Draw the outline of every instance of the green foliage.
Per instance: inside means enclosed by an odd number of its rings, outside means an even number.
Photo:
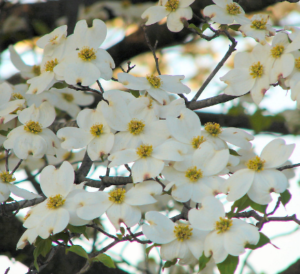
[[[267,236],[260,232],[259,235],[260,233],[260,238],[257,244],[255,245],[248,244],[244,247],[247,248],[251,249],[253,250],[261,247],[269,243],[270,243],[270,239]]]
[[[242,155],[238,154],[238,152],[232,149],[229,149],[230,156],[231,155],[236,156],[240,156]]]
[[[175,259],[171,261],[166,261],[162,268],[164,270],[166,268],[168,268],[176,264],[178,259]]]
[[[92,262],[99,262],[103,263],[106,267],[111,268],[116,268],[116,267],[113,260],[112,261],[111,257],[105,254],[100,254],[90,260]]]
[[[66,255],[69,252],[71,252],[75,253],[80,256],[85,258],[88,259],[88,255],[84,248],[83,248],[79,245],[74,245],[68,248],[66,248]]]
[[[7,136],[10,132],[11,131],[13,130],[9,128],[6,130],[0,130],[0,135],[7,137]]]
[[[149,254],[153,247],[156,247],[161,245],[159,244],[154,244],[152,245],[147,247],[145,251],[146,251],[146,255],[149,256]]]
[[[140,95],[139,91],[135,90],[130,90],[130,92],[134,97],[138,98]]]
[[[90,239],[89,238],[86,232],[86,226],[74,226],[69,224],[67,227],[67,228],[70,232],[78,234],[82,234],[84,235],[86,239]]]
[[[121,226],[120,231],[123,237],[125,234],[125,230],[123,226],[122,228]]]
[[[210,257],[206,257],[204,253],[204,251],[202,255],[199,259],[199,271],[203,270],[206,266],[206,264],[210,261],[211,257],[210,255]]]
[[[62,232],[57,234],[56,234],[50,237],[52,241],[54,241],[63,240],[65,244],[67,244],[69,240],[69,234],[64,232]]]
[[[41,255],[44,257],[46,257],[46,256],[49,252],[51,250],[52,242],[49,238],[47,239],[43,239],[39,237],[38,237],[35,243],[36,248],[35,249],[33,253],[34,259],[34,265],[39,272],[39,267],[37,261],[38,256]]]
[[[218,268],[220,272],[220,274],[234,274],[235,271],[237,267],[239,261],[239,257],[237,256],[228,255],[226,259],[222,262],[218,264],[217,265]]]
[[[291,192],[290,194],[289,190],[285,190],[284,192],[280,193],[281,199],[281,201],[284,206],[290,201],[291,197]]]
[[[227,27],[235,31],[238,31],[241,25],[239,24],[233,24]]]

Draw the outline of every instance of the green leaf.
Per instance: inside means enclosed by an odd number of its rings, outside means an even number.
[[[124,227],[120,227],[120,231],[123,237],[125,234],[125,228]]]
[[[231,210],[227,215],[228,218],[232,218],[235,214],[236,213],[241,211],[245,209],[250,206],[249,203],[249,199],[247,195],[244,195],[243,197],[236,201],[234,203],[231,207]]]
[[[202,30],[197,27],[193,24],[191,24],[187,27],[193,29],[199,34],[202,34]]]
[[[290,201],[291,197],[291,192],[290,194],[289,190],[285,190],[284,192],[280,193],[281,199],[281,201],[284,206]]]
[[[86,226],[74,226],[69,224],[67,227],[67,229],[71,231],[73,233],[83,234],[85,232],[86,228]]]
[[[210,261],[211,257],[210,255],[210,257],[206,257],[204,253],[204,251],[202,255],[199,259],[199,271],[203,270],[206,266],[206,264]]]
[[[52,242],[49,238],[47,239],[43,239],[39,237],[38,237],[35,244],[36,244],[36,247],[33,253],[34,259],[34,265],[39,272],[39,267],[37,261],[38,256],[41,255],[44,257],[46,257],[46,256],[49,252],[51,250]]]
[[[0,130],[0,135],[7,137],[7,135],[13,130],[9,128],[6,130]]]
[[[90,260],[93,262],[99,262],[103,263],[106,267],[111,268],[116,268],[116,267],[113,260],[112,261],[111,257],[105,254],[100,254]]]
[[[69,240],[69,235],[67,233],[63,232],[56,234],[50,237],[52,241],[63,240],[65,244],[67,244]]]
[[[257,244],[255,245],[248,244],[244,247],[247,248],[251,249],[253,250],[261,247],[269,243],[270,243],[270,239],[262,233],[260,231],[259,235],[260,233],[260,238]]]
[[[84,249],[79,245],[74,245],[66,249],[66,255],[69,251],[75,253],[80,256],[85,258],[88,259],[88,255],[85,250],[86,249]]]
[[[249,198],[250,203],[249,201],[249,203],[251,207],[255,210],[265,214],[266,213],[266,209],[268,205],[261,205],[254,202]]]
[[[177,259],[175,259],[171,261],[166,261],[162,268],[164,270],[166,268],[168,268],[176,264],[177,263]]]
[[[231,155],[238,156],[242,156],[239,154],[238,153],[238,152],[232,149],[229,149],[230,156]]]
[[[130,90],[130,92],[134,97],[138,98],[140,95],[139,91],[135,90]]]
[[[228,255],[226,259],[222,262],[218,264],[217,265],[218,268],[220,272],[220,274],[234,274],[235,271],[237,267],[239,261],[239,257],[237,256]]]
[[[116,235],[120,241],[121,240],[122,240],[123,237],[122,234],[118,233]]]
[[[147,247],[145,251],[146,251],[146,255],[149,256],[149,254],[152,248],[155,247],[160,246],[160,244],[154,244],[152,245]]]
[[[202,30],[203,33],[207,28],[209,28],[210,25],[208,23],[204,23],[202,26],[201,30]]]
[[[235,31],[238,31],[241,25],[239,24],[233,24],[229,26],[229,28]]]

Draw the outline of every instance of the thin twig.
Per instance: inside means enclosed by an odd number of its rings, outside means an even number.
[[[4,274],[8,274],[9,270],[10,272],[10,267],[8,267],[4,273]]]
[[[268,213],[267,216],[273,215],[279,207],[281,202],[281,197],[279,197],[275,206],[272,212]]]
[[[282,166],[284,167],[277,168],[277,170],[281,171],[286,169],[290,169],[295,167],[299,167],[300,165],[300,163],[297,163],[297,164]]]
[[[9,157],[9,149],[5,149],[5,168],[7,173],[9,171],[9,167],[8,169],[9,165],[8,159]]]
[[[103,94],[104,92],[104,90],[99,80],[96,81],[97,83],[101,93]]]
[[[18,163],[13,170],[12,170],[10,174],[12,174],[18,169],[21,164],[23,160],[24,159],[20,159]]]
[[[87,227],[91,227],[95,229],[108,237],[113,239],[115,240],[119,239],[117,237],[106,232],[104,230],[94,223],[90,225],[86,225]]]

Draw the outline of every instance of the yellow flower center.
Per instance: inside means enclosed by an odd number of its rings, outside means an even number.
[[[39,76],[41,73],[40,66],[38,65],[33,65],[32,69],[30,70],[37,76]]]
[[[24,97],[19,93],[12,93],[11,97],[11,101],[12,100],[24,99]]]
[[[186,177],[192,182],[196,182],[201,178],[202,178],[203,175],[201,169],[197,169],[197,167],[195,166],[191,168],[190,168],[186,171],[185,176]]]
[[[232,225],[232,221],[231,219],[227,219],[220,217],[220,221],[216,221],[215,225],[215,229],[219,232],[216,232],[219,234],[224,232],[228,230],[229,230]]]
[[[193,138],[191,143],[193,148],[195,149],[199,148],[199,147],[202,143],[206,141],[203,136],[198,136]]]
[[[0,178],[3,183],[8,183],[12,182],[16,180],[16,179],[12,177],[14,176],[7,171],[4,171],[0,173]]]
[[[205,124],[204,129],[211,135],[215,137],[219,135],[222,131],[222,129],[218,123],[213,123],[209,122]]]
[[[262,19],[260,20],[253,20],[251,26],[251,28],[259,30],[265,30],[266,28],[267,21],[266,19]]]
[[[81,51],[78,53],[78,57],[82,59],[84,61],[91,61],[96,59],[96,51],[92,48],[87,47],[83,47]]]
[[[264,170],[264,166],[265,160],[261,160],[260,157],[257,156],[249,160],[246,164],[246,165],[248,168],[249,169],[259,172],[263,170]]]
[[[103,124],[95,124],[97,125],[93,125],[90,129],[90,132],[93,136],[98,137],[103,133]]]
[[[53,72],[54,67],[58,64],[58,61],[56,57],[54,60],[47,61],[44,67],[45,71],[49,71]]]
[[[141,158],[145,158],[151,156],[151,155],[153,151],[153,149],[152,145],[139,145],[141,146],[137,148],[137,152],[136,152]]]
[[[131,120],[128,124],[128,130],[131,134],[136,135],[138,135],[143,132],[145,125],[143,122],[135,119]]]
[[[192,227],[191,229],[189,225],[179,224],[175,226],[174,231],[173,231],[178,241],[184,242],[182,241],[187,240],[193,235],[192,231],[193,229]]]
[[[229,3],[231,4],[227,4],[226,7],[227,13],[231,15],[237,15],[241,13],[241,10],[239,6],[235,3]]]
[[[31,121],[27,122],[24,126],[24,130],[25,130],[32,133],[37,134],[41,132],[42,132],[42,127],[40,123],[38,122]]]
[[[282,54],[284,50],[284,46],[280,45],[277,45],[271,49],[271,54],[273,57],[274,58],[279,58]]]
[[[295,66],[299,71],[300,69],[300,57],[298,58],[296,58],[295,61]]]
[[[74,101],[74,96],[72,94],[66,93],[62,93],[62,96],[66,101],[70,102]]]
[[[65,198],[64,200],[61,194],[58,194],[54,196],[48,198],[47,203],[47,207],[50,209],[56,209],[60,207],[65,204]]]
[[[150,76],[148,76],[146,77],[148,81],[154,89],[155,88],[159,88],[161,85],[161,79],[159,77],[152,75]]]
[[[115,203],[121,204],[122,203],[123,203],[125,196],[126,190],[121,188],[118,188],[114,190],[109,193],[110,197],[109,196],[109,200]]]
[[[253,64],[250,68],[250,76],[251,74],[253,78],[260,78],[263,74],[264,70],[263,65],[259,62],[255,63],[257,64]]]
[[[168,1],[165,6],[167,11],[169,12],[173,12],[177,10],[179,5],[179,0],[168,0]]]

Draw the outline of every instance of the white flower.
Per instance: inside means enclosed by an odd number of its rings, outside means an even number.
[[[251,200],[259,204],[268,204],[272,199],[270,194],[273,192],[280,193],[284,192],[288,185],[288,181],[285,175],[276,169],[286,162],[294,150],[295,144],[286,145],[283,139],[278,138],[272,141],[263,149],[260,157],[256,156],[252,159],[248,160],[246,164],[247,168],[236,171],[226,182],[228,192],[227,201],[234,201],[239,199],[247,193],[247,194]]]
[[[62,148],[70,150],[71,149],[78,149],[87,146],[87,152],[92,161],[102,158],[109,153],[114,143],[114,136],[111,132],[110,128],[106,122],[102,114],[101,110],[101,106],[100,102],[95,110],[89,109],[85,109],[80,112],[77,117],[77,123],[80,128],[72,127],[68,127],[60,129],[57,133],[58,137],[63,140],[62,145],[61,143]]]
[[[175,93],[177,94],[184,93],[188,94],[190,92],[190,88],[189,88],[180,82],[184,79],[184,75],[171,76],[173,75],[162,75],[156,76],[152,75],[145,77],[136,77],[131,75],[127,73],[119,73],[118,78],[119,82],[125,86],[130,89],[143,91],[144,90],[148,92],[151,97],[152,97],[160,103],[164,104],[169,101],[168,94],[167,92]]]
[[[131,169],[132,173],[133,183],[142,182],[147,179],[158,176],[162,170],[164,166],[164,160],[173,161],[181,161],[184,159],[182,155],[185,154],[185,146],[184,146],[178,142],[171,140],[169,140],[158,146],[154,147],[151,145],[145,144],[141,144],[138,148],[134,149],[127,149],[113,153],[108,158],[111,162],[108,167],[120,166],[118,165],[126,164],[131,162],[135,162]]]
[[[276,31],[269,23],[268,25],[269,15],[265,14],[256,14],[251,18],[251,22],[248,23],[250,24],[245,24],[240,27],[238,30],[242,32],[244,36],[248,36],[254,38],[256,41],[262,43],[260,44],[264,44],[266,43],[266,39],[264,38],[269,37],[275,35]]]
[[[170,31],[174,32],[178,32],[182,30],[184,26],[181,20],[183,18],[187,20],[192,19],[192,10],[189,6],[196,0],[161,0],[158,2],[158,6],[154,6],[147,9],[141,16],[143,19],[147,19],[145,25],[150,25],[155,23],[161,20],[167,16],[167,26]]]
[[[245,252],[245,245],[250,244],[256,244],[259,240],[259,235],[258,228],[238,219],[229,219],[225,218],[225,212],[222,203],[218,200],[212,197],[205,198],[201,204],[201,208],[197,209],[191,209],[188,214],[188,218],[191,224],[196,228],[201,230],[212,231],[205,237],[204,248],[205,256],[210,257],[211,255],[217,264],[225,260],[229,254],[233,256],[238,256]]]
[[[105,39],[107,31],[105,23],[99,19],[95,19],[93,22],[93,27],[89,28],[85,20],[78,21],[74,30],[74,34],[68,36],[65,51],[65,56],[62,61],[54,68],[54,72],[57,74],[69,84],[73,85],[80,84],[84,86],[88,86],[94,83],[100,77],[106,80],[110,80],[112,76],[112,70],[115,66],[114,61],[107,51],[99,48]]]
[[[241,6],[237,3],[233,2],[233,0],[213,0],[213,2],[217,5],[210,5],[205,7],[203,11],[204,15],[210,18],[215,22],[222,24],[229,24],[233,23],[234,20],[240,24],[242,25],[245,24],[249,23],[249,19],[245,18],[245,13]]]
[[[152,211],[146,213],[145,218],[149,225],[145,224],[142,227],[144,235],[153,242],[161,245],[160,253],[163,260],[171,261],[178,258],[180,259],[180,263],[187,264],[194,261],[196,259],[197,261],[202,254],[203,250],[203,245],[204,239],[207,234],[206,232],[198,230],[192,225],[181,223],[173,223],[170,219],[158,212]]]
[[[138,206],[149,204],[152,204],[157,202],[153,196],[161,194],[162,190],[162,186],[155,181],[150,180],[141,184],[135,185],[127,192],[122,188],[116,188],[108,193],[99,191],[90,193],[80,193],[74,197],[77,202],[80,206],[76,211],[79,217],[86,220],[91,220],[100,216],[105,212],[106,212],[108,218],[117,230],[120,228],[120,224],[124,223],[129,227],[133,226],[139,222],[141,218],[141,211]]]
[[[28,155],[32,155],[36,158],[41,158],[45,154],[55,155],[55,151],[58,146],[59,148],[59,142],[55,134],[49,129],[47,127],[51,125],[55,118],[55,112],[54,107],[49,104],[49,102],[44,102],[37,108],[34,104],[20,112],[18,119],[23,125],[18,127],[14,129],[8,134],[7,139],[4,143],[4,147],[8,149],[13,149],[17,157],[21,159],[27,159]]]
[[[207,142],[205,142],[194,152],[192,156],[187,156],[184,161],[177,162],[174,164],[174,168],[165,168],[162,172],[166,179],[170,181],[165,190],[168,191],[172,186],[172,196],[176,201],[185,202],[191,199],[195,202],[199,203],[205,197],[209,195],[214,196],[222,192],[221,187],[224,183],[225,180],[215,175],[225,168],[229,157],[228,149],[219,150],[215,150],[212,145]]]
[[[12,45],[10,45],[8,49],[9,49],[10,54],[10,58],[14,66],[20,71],[21,77],[25,79],[29,79],[34,77],[40,75],[40,66],[38,65],[33,65],[33,66],[25,64]]]
[[[17,244],[17,249],[23,249],[28,243],[31,244],[35,241],[38,236],[37,230],[34,226],[34,228],[28,229],[23,233]]]
[[[270,54],[270,48],[268,44],[265,45],[257,44],[251,53],[246,52],[236,53],[234,60],[234,68],[225,75],[219,79],[223,81],[228,85],[224,92],[226,94],[236,96],[240,96],[245,94],[250,91],[253,100],[256,104],[260,103],[265,93],[269,88],[270,62],[268,62],[268,58]]]
[[[0,201],[1,203],[7,200],[11,193],[12,193],[17,196],[27,199],[33,199],[39,197],[39,195],[30,192],[24,189],[22,189],[13,184],[12,184],[16,179],[7,171],[3,171],[1,172],[0,173]]]
[[[65,161],[58,170],[53,166],[48,166],[43,169],[40,176],[40,182],[41,188],[47,199],[43,202],[32,208],[23,225],[27,228],[36,228],[37,234],[44,239],[48,238],[52,234],[57,234],[66,228],[69,223],[73,225],[82,225],[88,222],[85,220],[81,219],[71,211],[75,212],[74,203],[72,199],[76,193],[80,192],[80,190],[74,188],[73,184],[75,177],[74,170],[69,162]]]

